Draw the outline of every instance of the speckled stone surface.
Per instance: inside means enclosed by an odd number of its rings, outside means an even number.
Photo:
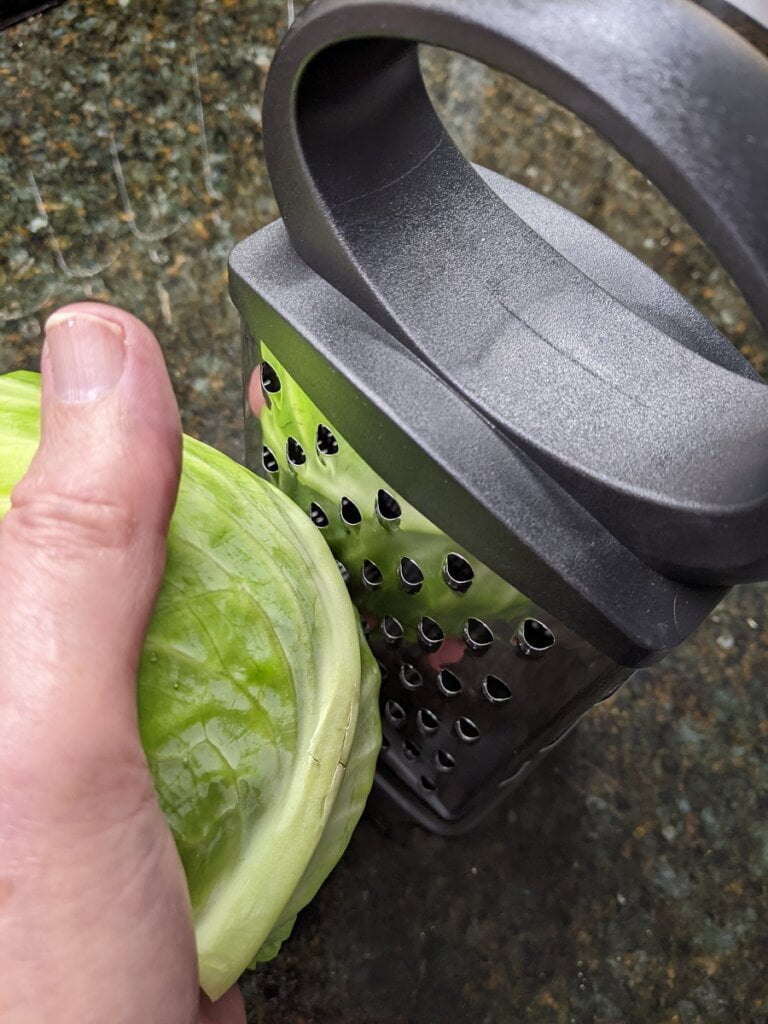
[[[473,835],[449,842],[406,827],[388,831],[371,819],[362,823],[343,862],[299,924],[277,960],[244,978],[250,1021],[266,1024],[504,1024],[522,1020],[545,1024],[688,1024],[768,1020],[768,587],[755,585],[735,591],[690,641],[662,665],[639,674],[616,699],[600,707],[517,795]],[[58,9],[0,34],[0,371],[37,364],[43,317],[62,301],[87,296],[121,303],[146,319],[162,338],[187,430],[239,457],[242,449],[238,323],[226,294],[226,257],[231,244],[276,216],[260,147],[260,96],[272,51],[294,9],[291,2],[223,0],[69,0]],[[516,177],[596,222],[680,288],[767,373],[768,347],[738,294],[699,240],[655,191],[586,127],[530,90],[459,57],[428,53],[425,58],[434,95],[462,147],[476,160]]]

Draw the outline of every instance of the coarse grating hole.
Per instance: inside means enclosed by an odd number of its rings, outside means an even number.
[[[319,454],[329,456],[337,454],[339,450],[339,446],[336,437],[327,425],[320,424],[317,428],[316,435],[316,447]]]
[[[439,649],[444,640],[444,631],[436,621],[429,617],[425,616],[420,619],[417,629],[419,643],[422,648],[429,652],[433,652]]]
[[[320,529],[325,529],[329,524],[329,520],[327,515],[322,507],[318,503],[313,501],[310,505],[309,515],[314,525]]]
[[[363,562],[361,570],[361,578],[364,585],[368,590],[374,590],[380,587],[383,582],[383,575],[376,563],[371,560],[366,558]]]
[[[377,664],[380,671],[381,678],[382,682],[386,680],[389,676],[389,672],[387,667],[385,663],[381,660],[377,658]]]
[[[454,552],[447,555],[442,567],[443,579],[450,588],[460,593],[466,592],[472,584],[474,577],[474,571],[468,560],[461,555]]]
[[[262,464],[265,471],[270,474],[277,474],[279,471],[279,466],[276,458],[273,452],[267,445],[263,445],[262,452]]]
[[[384,709],[385,717],[390,724],[397,728],[401,728],[405,721],[406,717],[406,713],[402,706],[397,701],[389,699],[385,704]]]
[[[270,394],[275,394],[281,390],[281,382],[276,372],[269,362],[263,361],[261,365],[261,381],[263,390]]]
[[[438,674],[437,679],[438,687],[445,696],[452,697],[460,693],[462,689],[462,685],[461,681],[457,675],[447,668],[443,668]]]
[[[406,556],[402,558],[399,563],[397,572],[401,588],[407,593],[412,594],[416,594],[421,590],[424,580],[424,575],[418,564],[412,559]]]
[[[436,789],[436,783],[429,777],[425,775],[421,777],[421,784],[423,788],[430,792],[434,792]]]
[[[455,757],[448,752],[442,749],[438,749],[435,754],[434,760],[436,769],[442,772],[448,772],[452,771],[456,763]]]
[[[417,714],[417,723],[420,730],[424,735],[434,735],[438,730],[440,723],[439,719],[435,713],[426,708],[420,708]]]
[[[410,663],[403,663],[400,669],[399,676],[401,681],[406,688],[413,690],[421,686],[423,681],[421,673]]]
[[[379,521],[385,526],[390,527],[398,524],[401,517],[401,509],[397,500],[387,491],[379,488],[375,502],[375,514]]]
[[[542,657],[555,643],[555,637],[551,630],[539,620],[530,617],[523,620],[518,629],[516,637],[518,648],[523,655],[530,657]]]
[[[288,462],[295,467],[303,465],[306,461],[306,455],[302,446],[294,437],[288,437],[286,448]]]
[[[460,717],[455,724],[455,731],[458,737],[464,742],[469,743],[473,743],[479,740],[480,736],[480,731],[477,725],[470,719],[466,717]]]
[[[345,495],[341,500],[340,505],[340,516],[344,524],[350,527],[358,526],[362,521],[362,515],[357,505]]]
[[[403,754],[408,760],[416,760],[420,755],[420,748],[410,740],[405,739],[402,746]]]
[[[390,615],[385,615],[381,627],[382,632],[388,644],[396,644],[401,640],[404,634],[404,628],[398,619]]]
[[[494,638],[493,634],[490,628],[481,620],[471,616],[467,621],[464,627],[463,634],[464,641],[471,650],[478,652],[485,651],[492,645]]]
[[[491,675],[487,675],[482,683],[482,690],[484,695],[489,702],[496,704],[504,703],[512,698],[512,692],[507,684],[497,676]]]
[[[337,560],[336,563],[345,584],[350,584],[351,576],[346,566],[341,561]]]

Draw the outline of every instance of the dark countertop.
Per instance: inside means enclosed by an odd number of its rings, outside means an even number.
[[[342,862],[275,961],[245,977],[250,1021],[288,1024],[484,1024],[523,1020],[548,1024],[686,1023],[768,1021],[768,586],[756,585],[734,591],[691,640],[660,666],[641,672],[617,697],[594,712],[531,780],[478,831],[460,840],[442,840],[411,829],[389,833],[364,820]],[[292,3],[189,0],[118,0],[70,3],[0,34],[0,371],[37,364],[42,319],[57,303],[89,295],[124,305],[150,322],[164,345],[187,430],[239,457],[242,451],[238,322],[226,293],[226,256],[233,243],[277,215],[262,161],[259,104],[269,59],[289,15]],[[597,223],[680,288],[766,373],[768,347],[738,294],[702,244],[659,195],[586,127],[533,92],[461,58],[429,54],[432,89],[463,147],[478,161],[523,180]]]

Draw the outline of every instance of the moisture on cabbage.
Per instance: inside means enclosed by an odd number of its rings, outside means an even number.
[[[306,515],[281,492],[215,450],[185,436],[181,487],[169,534],[166,572],[141,659],[138,695],[141,734],[160,801],[175,838],[187,876],[194,915],[202,988],[215,1000],[253,960],[270,958],[290,931],[295,915],[312,897],[344,851],[371,786],[380,739],[377,699],[379,675],[331,552]],[[10,492],[32,459],[39,436],[39,381],[36,374],[21,372],[0,377],[0,517],[8,510]]]

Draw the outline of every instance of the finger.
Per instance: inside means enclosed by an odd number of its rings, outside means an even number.
[[[42,430],[40,447],[26,476],[13,491],[12,505],[0,527],[0,717],[0,756],[20,757],[28,769],[41,756],[49,765],[59,754],[60,778],[71,782],[65,767],[74,762],[93,781],[89,752],[119,770],[121,750],[137,754],[135,685],[138,659],[164,567],[165,536],[177,489],[180,459],[180,428],[177,408],[158,343],[145,325],[125,312],[93,302],[66,307],[48,319],[42,362]],[[51,793],[50,778],[41,783]]]
[[[238,985],[235,985],[213,1004],[205,994],[201,992],[200,1011],[198,1024],[246,1024],[246,1016],[243,998]]]

